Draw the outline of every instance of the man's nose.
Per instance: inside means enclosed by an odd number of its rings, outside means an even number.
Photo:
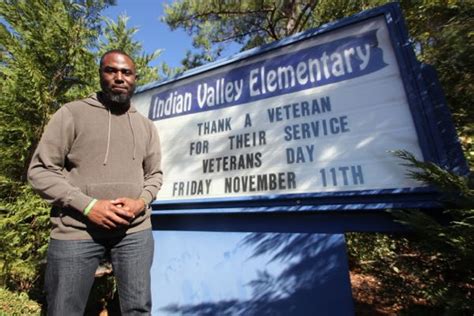
[[[121,71],[117,71],[115,74],[114,79],[116,81],[123,82],[123,75]]]

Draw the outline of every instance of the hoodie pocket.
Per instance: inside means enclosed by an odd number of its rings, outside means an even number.
[[[138,199],[140,196],[142,191],[143,185],[142,183],[136,183],[126,182],[122,183],[104,183],[90,184],[86,186],[86,194],[96,199],[100,199],[113,200],[117,198],[125,197],[133,199]],[[132,227],[137,225],[144,221],[148,217],[150,216],[150,210],[145,210],[145,212],[138,214],[131,224]]]
[[[103,199],[108,200],[112,200],[117,198],[124,197],[135,199],[139,198],[142,190],[142,186],[141,183],[127,183],[98,183],[86,185],[86,194],[89,196],[99,200]],[[60,215],[61,223],[65,226],[75,227],[77,228],[86,229],[90,223],[84,215],[75,210],[63,209]],[[134,224],[142,222],[145,218],[142,214],[135,219],[133,223]]]
[[[86,194],[96,199],[101,199],[112,200],[117,198],[124,197],[135,199],[139,198],[142,190],[142,183],[120,182],[118,183],[100,183],[88,184],[86,187]]]

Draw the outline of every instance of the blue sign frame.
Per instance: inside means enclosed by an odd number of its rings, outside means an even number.
[[[166,86],[197,75],[242,61],[250,57],[258,56],[289,45],[344,28],[363,21],[383,16],[386,23],[413,119],[424,160],[433,162],[460,175],[466,175],[469,171],[456,135],[445,100],[434,70],[430,67],[419,63],[414,53],[400,8],[399,3],[392,3],[374,9],[368,10],[347,18],[284,39],[280,41],[244,52],[186,72],[170,80],[150,84],[137,88],[137,94],[143,93],[155,88]],[[153,209],[161,214],[217,213],[265,212],[308,211],[351,210],[372,210],[392,208],[427,208],[440,207],[437,191],[430,187],[419,187],[417,188],[402,188],[292,194],[276,194],[261,196],[194,199],[174,201],[158,200],[153,203]]]

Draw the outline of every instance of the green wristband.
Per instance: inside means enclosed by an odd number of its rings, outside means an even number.
[[[84,216],[86,216],[87,217],[90,212],[95,204],[98,200],[97,199],[93,199],[87,206],[84,210],[83,212]]]

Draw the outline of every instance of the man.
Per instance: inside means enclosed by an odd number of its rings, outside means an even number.
[[[30,183],[47,201],[53,204],[51,215],[52,229],[48,252],[45,282],[49,315],[83,315],[96,270],[105,253],[110,254],[118,289],[122,315],[151,314],[150,271],[153,254],[153,246],[149,205],[161,187],[162,180],[160,143],[158,134],[152,122],[137,112],[130,102],[135,87],[136,71],[134,61],[121,50],[112,50],[102,55],[99,72],[102,91],[86,99],[65,104],[52,117],[33,156],[28,173]]]

